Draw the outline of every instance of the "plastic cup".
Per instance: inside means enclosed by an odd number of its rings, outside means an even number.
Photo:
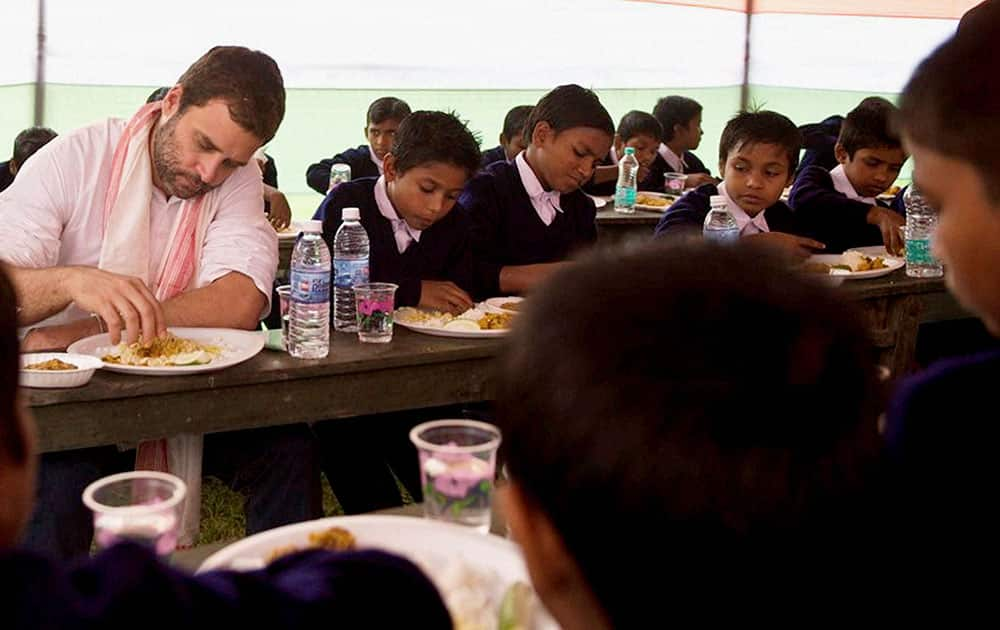
[[[84,503],[93,513],[96,544],[103,549],[123,540],[136,542],[149,547],[159,556],[168,556],[175,550],[181,519],[181,511],[186,494],[186,485],[181,479],[166,473],[150,471],[134,471],[106,477],[92,483],[84,491],[82,498]]]
[[[354,285],[355,302],[357,311],[358,333],[359,341],[367,343],[387,343],[392,340],[393,328],[394,296],[398,285],[390,283],[367,283]]]

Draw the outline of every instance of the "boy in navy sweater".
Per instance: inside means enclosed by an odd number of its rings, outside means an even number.
[[[633,110],[622,117],[617,128],[613,145],[610,152],[596,169],[591,180],[584,188],[587,193],[600,196],[614,195],[618,176],[618,162],[624,154],[624,149],[628,147],[633,148],[639,165],[637,180],[639,190],[663,192],[664,188],[663,169],[652,173],[651,168],[657,158],[662,128],[656,118],[645,112]]]
[[[529,105],[520,105],[509,110],[504,119],[503,128],[499,138],[500,145],[483,152],[481,162],[483,168],[496,161],[510,161],[526,147],[523,131],[524,126],[533,107]]]
[[[336,232],[342,222],[342,210],[347,207],[359,208],[362,223],[370,239],[370,277],[373,282],[390,282],[399,285],[396,295],[397,306],[411,306],[460,313],[472,306],[474,297],[482,299],[486,281],[479,275],[471,253],[469,216],[456,206],[456,201],[467,181],[479,168],[480,155],[477,140],[454,115],[441,112],[419,111],[408,116],[399,127],[393,147],[384,160],[384,174],[376,178],[362,178],[340,185],[328,194],[317,213],[324,215],[324,236],[332,252]]]
[[[6,629],[143,628],[170,630],[228,625],[298,629],[330,627],[331,619],[346,627],[404,627],[419,619],[421,627],[451,628],[451,620],[434,586],[416,567],[404,559],[373,550],[336,554],[319,550],[296,554],[282,559],[261,570],[244,573],[221,571],[191,577],[158,560],[151,549],[132,543],[120,543],[92,558],[66,565],[39,554],[13,548],[32,508],[36,465],[33,421],[27,409],[18,402],[18,342],[16,334],[16,297],[4,271],[0,267],[0,498],[0,600]],[[394,605],[384,606],[386,596]]]
[[[614,133],[613,122],[595,94],[577,85],[565,85],[556,88],[543,97],[532,111],[524,130],[531,142],[513,161],[493,163],[468,183],[459,201],[471,217],[474,249],[492,279],[488,292],[495,295],[527,292],[577,250],[590,246],[596,241],[595,204],[580,188],[592,175],[595,167],[609,151]]]
[[[902,251],[903,241],[898,229],[905,223],[903,215],[875,198],[893,184],[907,158],[898,136],[891,128],[891,119],[897,108],[880,97],[870,97],[863,100],[845,119],[834,151],[839,165],[830,171],[815,165],[800,170],[790,194],[789,204],[801,219],[804,228],[810,236],[826,243],[830,252],[840,252],[853,247],[884,244],[890,253]]]
[[[367,177],[376,177],[382,174],[384,157],[393,145],[394,136],[403,119],[412,112],[406,102],[394,97],[382,97],[372,102],[368,109],[364,131],[369,144],[346,150],[332,157],[313,164],[308,167],[306,175],[308,185],[317,192],[325,195],[329,189],[331,168],[333,164],[346,164],[350,166],[352,179]],[[318,215],[315,219],[323,219]]]
[[[959,31],[920,64],[901,94],[899,117],[904,141],[915,161],[914,177],[929,202],[939,210],[939,222],[933,241],[934,253],[943,261],[949,289],[967,309],[979,316],[991,334],[1000,338],[1000,193],[1000,122],[995,115],[1000,108],[1000,83],[972,81],[968,77],[991,76],[1000,65],[1000,51],[994,39],[1000,23],[1000,6],[996,2],[975,8],[975,18],[964,19]],[[901,474],[906,511],[898,534],[910,534],[918,546],[932,540],[945,540],[939,560],[962,562],[994,544],[998,524],[992,500],[997,484],[995,451],[998,440],[995,387],[1000,377],[1000,352],[995,349],[972,356],[941,362],[904,382],[898,390],[887,415],[887,436]],[[944,574],[959,577],[968,573],[958,568]],[[921,566],[928,566],[922,553]]]
[[[656,236],[701,234],[702,226],[710,207],[710,197],[717,195],[723,196],[740,229],[741,236],[775,247],[794,257],[805,258],[824,248],[823,244],[801,235],[802,229],[796,216],[780,198],[784,187],[790,183],[798,161],[801,142],[801,134],[789,118],[774,112],[742,112],[728,122],[720,140],[720,167],[725,179],[720,185],[705,184],[683,196],[668,209],[656,227]]]
[[[660,123],[663,130],[662,141],[658,149],[658,157],[651,168],[655,172],[670,172],[687,174],[684,188],[692,188],[708,183],[716,183],[710,171],[692,151],[698,148],[703,132],[701,125],[703,108],[698,102],[686,97],[673,95],[659,99],[653,110],[653,115]]]

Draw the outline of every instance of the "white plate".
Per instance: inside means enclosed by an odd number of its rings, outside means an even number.
[[[275,548],[292,545],[307,547],[309,533],[322,531],[334,526],[343,528],[353,533],[359,548],[377,548],[409,558],[422,566],[439,566],[457,559],[481,574],[495,574],[496,582],[489,595],[498,605],[507,588],[517,581],[531,584],[519,548],[508,540],[492,535],[486,535],[462,526],[414,517],[382,515],[361,515],[328,518],[285,526],[257,534],[227,546],[206,559],[198,569],[199,573],[212,570],[260,568]],[[557,626],[543,614],[535,628],[550,629]]]
[[[903,259],[887,255],[884,245],[868,247],[850,248],[870,257],[881,256],[885,261],[887,268],[868,271],[856,272],[842,271],[830,274],[833,277],[842,278],[846,280],[852,280],[876,278],[887,275],[904,266],[905,262]],[[818,254],[810,257],[809,261],[831,265],[844,264],[843,256],[839,254]]]
[[[637,195],[644,195],[667,199],[668,201],[667,205],[663,206],[655,206],[636,203],[635,208],[646,211],[662,213],[666,211],[679,197],[675,195],[650,191],[639,191]]]
[[[303,228],[303,223],[299,221],[292,221],[287,229],[277,233],[279,240],[295,240],[301,232]]]
[[[218,328],[191,328],[177,327],[168,330],[176,336],[223,347],[221,354],[210,362],[202,365],[166,366],[135,366],[115,364],[103,362],[105,369],[116,372],[149,375],[179,375],[220,370],[243,362],[253,357],[261,351],[266,340],[263,333],[232,329]],[[67,349],[71,352],[93,356],[99,359],[113,349],[108,332],[76,341]]]
[[[595,208],[599,209],[603,207],[608,204],[608,199],[598,196],[587,194],[593,201],[595,205]]]
[[[503,337],[509,333],[509,329],[477,330],[479,331],[446,329],[438,326],[432,326],[424,324],[410,323],[406,323],[395,319],[394,324],[404,327],[417,332],[435,336],[455,338],[486,338]]]
[[[20,355],[20,364],[21,368],[19,381],[21,386],[37,388],[60,388],[79,387],[89,382],[95,370],[102,368],[102,361],[90,355],[55,352],[44,353],[29,353]],[[26,365],[48,361],[52,359],[57,359],[69,364],[76,365],[78,369],[53,371],[49,370],[26,370],[22,368]]]
[[[524,297],[514,296],[509,297],[498,297],[490,298],[484,301],[488,311],[506,314],[517,314],[521,311],[516,310],[504,309],[502,305],[509,303],[519,303],[523,301]]]

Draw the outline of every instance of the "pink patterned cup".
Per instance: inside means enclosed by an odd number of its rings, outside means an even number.
[[[393,330],[394,296],[398,285],[390,283],[367,283],[359,284],[354,287],[358,326],[358,337],[361,342],[370,343],[387,343],[392,340]]]

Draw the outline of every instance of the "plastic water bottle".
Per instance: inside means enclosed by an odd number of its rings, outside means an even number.
[[[355,285],[369,282],[369,237],[360,222],[359,208],[344,208],[342,212],[342,223],[335,236],[334,245],[334,326],[337,331],[346,332],[357,332],[358,328],[355,298],[353,289]]]
[[[322,235],[322,221],[306,221],[291,256],[290,284],[292,288],[289,307],[289,324],[287,338],[287,348],[290,355],[297,358],[312,359],[327,357],[329,350],[329,324],[331,261],[330,254]]]
[[[905,241],[906,257],[906,275],[914,277],[939,277],[943,275],[943,268],[941,262],[935,258],[932,252],[932,242],[938,219],[936,209],[929,205],[915,185],[911,184],[904,194],[904,202],[906,209]]]
[[[618,163],[619,172],[614,199],[614,210],[623,213],[634,213],[637,193],[637,181],[639,166],[638,161],[634,154],[634,147],[625,147],[625,154]]]
[[[710,197],[710,208],[703,225],[703,235],[706,240],[724,244],[734,244],[738,242],[740,237],[740,231],[735,218],[729,210],[724,195],[715,195]]]

